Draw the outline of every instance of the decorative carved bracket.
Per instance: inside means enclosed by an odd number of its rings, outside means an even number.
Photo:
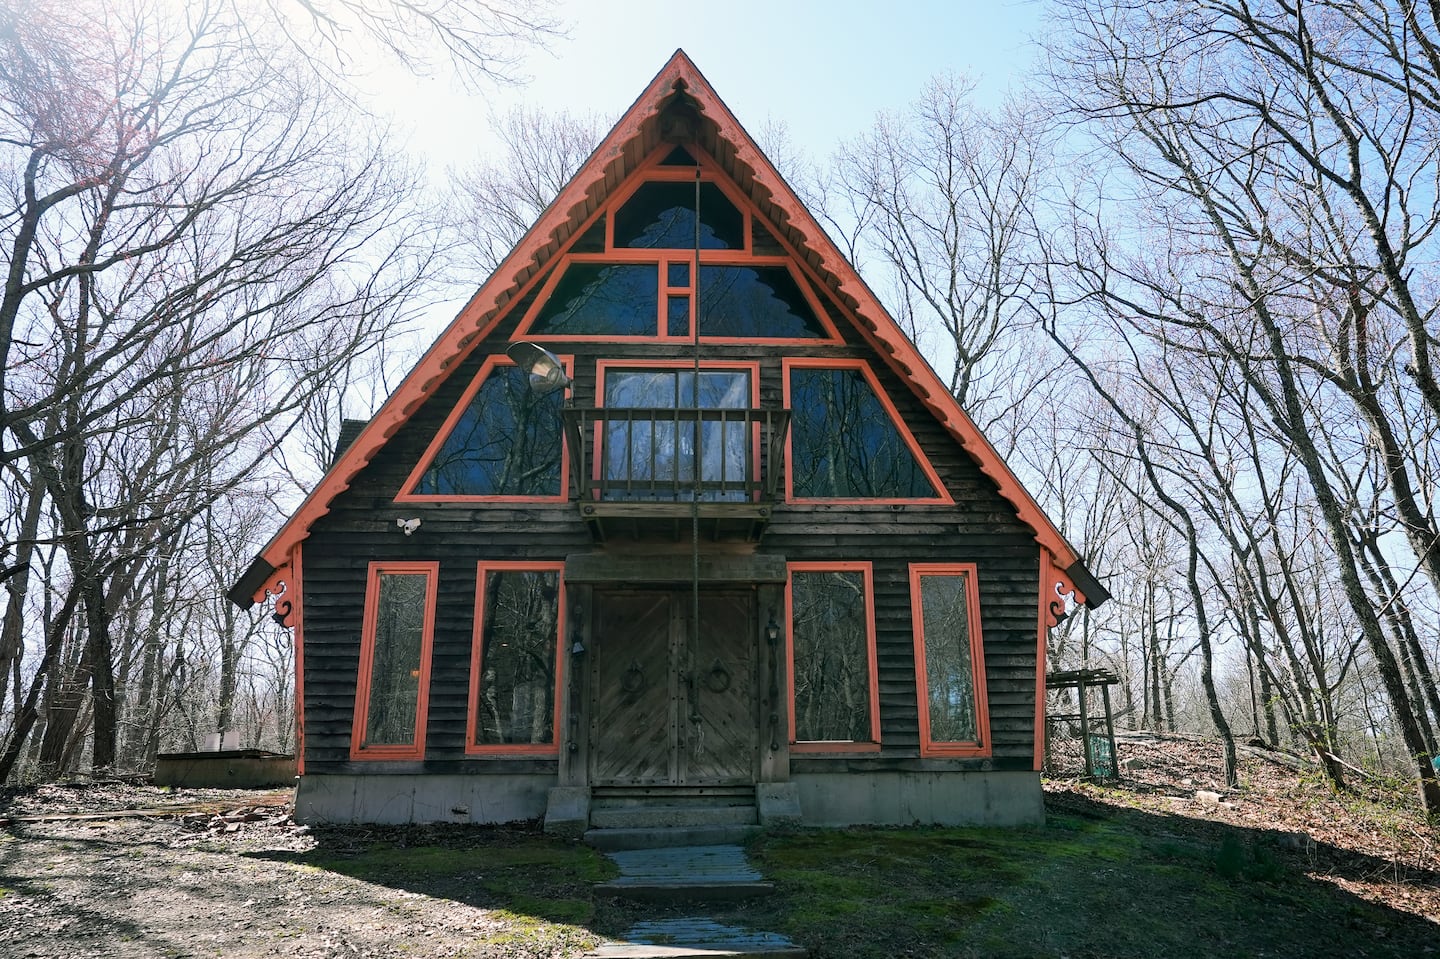
[[[276,623],[287,629],[294,627],[294,598],[287,595],[290,584],[290,567],[288,563],[274,570],[253,596],[254,601],[259,604],[272,603],[274,610],[272,617]]]
[[[1067,572],[1055,568],[1047,560],[1044,572],[1048,573],[1042,580],[1042,591],[1050,590],[1043,601],[1046,628],[1054,628],[1067,617],[1067,601],[1072,599],[1076,606],[1086,603],[1086,596],[1075,584],[1072,578]]]

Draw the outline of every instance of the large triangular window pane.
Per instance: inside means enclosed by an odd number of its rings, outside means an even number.
[[[824,338],[827,334],[793,276],[784,266],[707,266],[700,266],[699,322],[701,336],[749,338],[763,337],[786,338]]]
[[[539,395],[529,387],[527,373],[512,365],[495,365],[463,408],[416,483],[411,496],[563,496],[562,477],[562,393]]]
[[[942,497],[889,410],[861,369],[795,367],[790,370],[791,436],[791,496],[797,499],[937,499]]]
[[[534,320],[529,332],[536,335],[582,335],[655,336],[657,329],[659,267],[655,263],[606,265],[591,263],[572,263],[567,267]]]
[[[696,191],[693,182],[646,182],[616,212],[614,220],[614,243],[616,247],[682,249],[694,249],[696,242]],[[699,201],[700,213],[699,245],[703,249],[741,249],[744,245],[744,216],[716,185],[706,182],[701,184]]]

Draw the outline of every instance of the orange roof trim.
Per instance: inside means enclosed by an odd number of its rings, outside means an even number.
[[[500,318],[504,308],[576,232],[608,194],[660,139],[659,117],[675,98],[682,97],[713,125],[716,144],[734,154],[716,158],[772,219],[790,233],[788,240],[859,322],[857,327],[990,479],[1062,570],[1079,564],[1080,558],[950,394],[942,382],[733,115],[683,50],[677,50],[529,231],[439,337],[389,399],[260,554],[242,583],[253,583],[288,563],[292,552],[338,496]],[[244,606],[240,586],[231,595]]]

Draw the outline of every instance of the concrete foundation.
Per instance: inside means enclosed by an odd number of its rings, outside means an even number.
[[[989,825],[1006,826],[1044,823],[1043,797],[1038,772],[998,772],[958,771],[946,772],[803,773],[793,775],[805,826],[890,825],[932,824],[943,825]]]
[[[544,832],[572,838],[580,838],[589,827],[590,809],[590,788],[583,786],[566,786],[549,788],[544,823]]]
[[[541,818],[546,812],[547,796],[556,779],[553,775],[305,775],[300,778],[295,807],[295,819],[302,823],[370,823],[391,824],[453,822],[493,824]]]
[[[757,784],[757,809],[761,823],[769,827],[927,824],[1012,826],[1044,823],[1044,807],[1038,772],[896,772],[794,773],[791,783]],[[378,823],[391,824],[444,822],[498,823],[545,818],[547,831],[579,835],[590,817],[588,787],[556,787],[554,775],[314,775],[301,776],[296,801],[296,820],[303,823]]]
[[[769,829],[781,829],[800,826],[803,820],[798,787],[792,782],[785,783],[760,783],[756,785],[756,800],[758,820],[761,825]]]

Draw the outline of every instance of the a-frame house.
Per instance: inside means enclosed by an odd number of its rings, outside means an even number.
[[[677,52],[377,414],[359,432],[229,595],[241,605],[270,600],[295,637],[301,773],[296,816],[309,821],[506,821],[544,816],[551,830],[584,829],[609,809],[692,803],[724,805],[739,819],[812,824],[1035,821],[1039,818],[1046,637],[1068,601],[1098,605],[1107,595],[683,52]],[[564,368],[542,382],[548,356]]]

